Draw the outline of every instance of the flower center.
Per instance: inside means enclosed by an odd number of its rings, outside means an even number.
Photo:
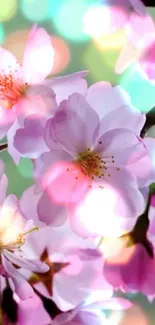
[[[18,99],[24,92],[27,86],[27,83],[23,84],[22,84],[20,80],[14,78],[14,77],[11,72],[7,75],[1,75],[0,78],[0,99],[5,100],[6,100],[8,104],[7,108],[9,109],[12,108],[12,107]]]
[[[5,230],[0,231],[0,238],[1,236],[2,240],[0,240],[0,252],[3,252],[1,251],[6,250],[13,251],[17,249],[18,250],[20,250],[21,246],[25,243],[25,236],[34,231],[39,229],[38,227],[34,227],[32,228],[28,231],[23,233],[19,233],[17,236],[15,240],[13,240],[5,239]]]
[[[102,178],[107,170],[108,170],[108,163],[114,163],[114,156],[104,157],[100,157],[100,155],[93,151],[92,152],[90,148],[87,148],[84,152],[80,153],[77,160],[76,160],[77,162],[80,166],[82,170],[86,175],[90,177],[90,178],[92,181],[95,177]],[[110,176],[110,174],[107,175]]]

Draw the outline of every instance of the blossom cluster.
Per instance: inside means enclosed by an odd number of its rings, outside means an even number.
[[[25,190],[19,199],[13,194],[7,194],[8,182],[4,163],[0,159],[0,318],[3,325],[17,325],[102,325],[107,323],[104,309],[126,310],[132,305],[127,299],[114,296],[117,290],[134,293],[141,292],[151,300],[155,298],[155,210],[154,197],[149,186],[155,182],[155,167],[154,160],[155,140],[143,133],[146,123],[146,116],[133,106],[132,99],[126,91],[118,85],[113,85],[106,81],[101,81],[88,86],[86,79],[88,71],[82,71],[61,77],[50,77],[54,53],[50,38],[45,30],[34,25],[29,34],[21,66],[12,54],[4,48],[0,48],[0,139],[7,138],[7,143],[0,145],[0,149],[6,149],[16,165],[22,157],[32,161],[34,185]],[[155,28],[151,18],[140,0],[122,1],[127,4],[125,8],[127,15],[124,23],[128,38],[143,48],[139,63],[146,77],[155,80],[154,71],[151,67],[154,57]]]

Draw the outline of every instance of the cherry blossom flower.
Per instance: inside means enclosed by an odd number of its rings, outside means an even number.
[[[14,135],[19,128],[21,130],[23,142],[26,141],[31,143],[31,137],[26,135],[32,125],[33,125],[33,134],[35,129],[36,139],[37,137],[36,145],[39,139],[40,141],[37,148],[40,154],[41,147],[44,152],[47,148],[43,140],[43,129],[48,118],[53,115],[62,96],[64,100],[67,95],[68,84],[72,83],[69,90],[69,94],[73,90],[81,87],[80,79],[86,74],[85,72],[77,73],[70,76],[45,79],[52,71],[54,56],[54,50],[49,36],[43,28],[39,28],[35,25],[30,31],[25,49],[22,65],[19,64],[13,54],[4,48],[0,48],[1,63],[0,64],[0,98],[4,103],[4,105],[1,104],[0,113],[0,139],[7,135],[8,139],[8,150],[17,164],[20,158],[20,154],[13,144]],[[36,157],[35,150],[32,158]],[[34,137],[31,133],[32,140]],[[36,126],[38,121],[38,129]]]
[[[30,116],[26,117],[24,121],[24,125],[20,127],[18,126],[13,129],[11,133],[12,138],[10,139],[13,143],[14,148],[19,152],[21,156],[34,159],[38,158],[42,153],[49,150],[44,140],[44,131],[46,123],[50,116],[46,114],[45,116],[41,116],[37,114],[31,114]],[[83,78],[86,74],[86,72],[82,72],[74,73],[70,75],[62,77],[52,78],[45,80],[44,85],[47,87],[44,89],[50,88],[54,91],[55,97],[55,108],[63,99],[67,99],[72,93],[77,92],[85,95],[87,88],[87,83]],[[49,100],[49,105],[51,109],[50,113],[52,116],[55,112]],[[38,111],[38,105],[37,108]]]
[[[27,255],[27,256],[23,254],[23,248],[27,243],[29,234],[34,231],[39,229],[33,225],[33,221],[31,220],[28,221],[24,219],[19,208],[19,202],[15,195],[11,194],[5,197],[6,193],[7,183],[7,179],[4,173],[4,166],[1,160],[0,162],[1,171],[0,180],[0,276],[6,277],[17,294],[21,299],[25,299],[33,295],[33,290],[21,273],[21,268],[25,268],[34,271],[43,272],[47,272],[49,267],[44,263],[42,263],[38,260],[31,259],[31,254]]]
[[[4,48],[0,48],[1,61],[0,66],[0,99],[4,101],[4,107],[1,103],[0,120],[1,131],[0,135],[1,139],[6,135],[12,124],[15,128],[16,117],[22,116],[22,121],[25,114],[28,115],[36,111],[38,105],[40,105],[40,110],[44,115],[49,113],[48,110],[55,106],[54,95],[53,91],[49,88],[41,85],[47,75],[51,72],[53,63],[54,52],[50,38],[44,29],[34,26],[30,32],[28,38],[23,59],[22,65],[19,64],[13,54]],[[44,57],[44,64],[42,64],[42,60]],[[38,96],[40,92],[41,96]]]
[[[129,97],[120,87],[112,87],[107,83],[101,83],[93,84],[88,90],[86,98],[79,94],[74,94],[70,96],[68,100],[61,102],[54,118],[50,119],[47,124],[45,134],[45,139],[47,144],[51,151],[43,154],[39,159],[34,162],[34,170],[35,176],[41,186],[42,183],[44,191],[39,200],[37,209],[40,220],[48,224],[59,225],[63,223],[65,215],[64,210],[69,208],[69,218],[74,231],[78,234],[86,237],[90,235],[107,235],[111,229],[111,221],[115,225],[114,230],[120,234],[123,228],[127,230],[135,223],[137,216],[143,212],[144,206],[144,200],[142,195],[138,188],[137,179],[138,178],[140,188],[143,188],[152,182],[154,175],[154,167],[152,161],[151,154],[148,156],[148,147],[153,148],[152,140],[148,139],[142,140],[139,135],[145,121],[145,116],[132,107]],[[148,168],[145,173],[144,165],[148,164]],[[103,219],[103,213],[107,216]]]
[[[37,232],[33,232],[29,237],[30,249],[27,244],[23,248],[26,255],[29,254],[29,248],[32,257],[40,256],[40,260],[49,265],[50,269],[44,275],[37,272],[23,271],[23,275],[27,278],[30,284],[40,293],[49,299],[53,300],[60,310],[65,311],[73,309],[93,292],[101,293],[103,291],[102,295],[107,299],[111,296],[113,292],[110,285],[105,281],[102,270],[104,262],[102,254],[98,250],[97,248],[100,238],[94,239],[90,237],[89,239],[82,239],[73,232],[68,221],[65,224],[60,227],[55,227],[45,226],[39,229],[40,237],[38,242]],[[20,207],[24,210],[24,197]],[[29,212],[25,211],[26,218],[28,218]]]

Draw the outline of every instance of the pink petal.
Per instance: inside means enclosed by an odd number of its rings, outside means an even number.
[[[18,320],[19,324],[30,325],[35,325],[33,324],[42,325],[50,324],[51,319],[50,318],[48,314],[45,310],[41,301],[37,295],[34,295],[33,297],[23,301],[21,300],[19,301],[18,306]]]
[[[120,165],[127,165],[135,162],[138,161],[146,155],[147,151],[147,150],[143,142],[131,131],[130,130],[121,128],[122,129],[114,129],[105,133],[102,137],[98,140],[97,145],[95,148],[96,152],[100,154],[102,158],[107,157],[110,159],[107,158],[107,165],[112,167]],[[112,158],[110,157],[115,157],[113,159],[113,164],[112,162]],[[108,161],[109,159],[111,161],[109,163]]]
[[[149,218],[150,224],[149,222],[148,236],[152,237],[153,235],[154,237],[155,231],[155,210],[154,206],[151,205],[149,209]]]
[[[34,292],[32,288],[29,283],[28,283],[20,272],[12,266],[10,262],[4,257],[3,256],[2,262],[3,260],[3,265],[4,265],[6,270],[11,277],[14,284],[15,290],[20,299],[24,300],[29,298],[33,296]]]
[[[88,297],[90,292],[94,290],[93,286],[93,282],[95,278],[97,275],[96,273],[91,266],[91,265],[92,264],[84,262],[82,270],[79,274],[75,276],[67,275],[62,271],[58,272],[60,273],[55,274],[53,285],[53,300],[62,311],[66,311],[74,308],[86,298]]]
[[[72,159],[72,157],[66,152],[61,149],[62,150],[53,150],[53,148],[51,148],[52,150],[41,155],[38,159],[34,161],[34,176],[36,180],[37,184],[41,189],[45,189],[50,185],[52,180],[53,180],[53,176],[58,176],[56,172],[57,168],[57,164],[59,165],[64,163],[66,162],[70,162]],[[50,143],[51,145],[51,140]]]
[[[7,134],[8,144],[8,152],[12,158],[15,164],[18,164],[20,160],[21,155],[19,151],[15,148],[13,144],[14,140],[14,135],[15,137],[16,132],[20,127],[21,129],[21,127],[17,120],[15,120],[15,121],[9,130]]]
[[[31,256],[31,258],[36,259],[40,258],[41,255],[45,249],[52,246],[51,235],[53,228],[52,229],[49,225],[47,228],[44,223],[44,227],[40,228],[39,231],[35,231],[30,234],[29,235],[27,238],[26,245],[23,245],[22,252],[23,250],[23,255],[27,256]]]
[[[13,123],[16,117],[15,112],[14,114],[13,110],[9,110],[5,108],[0,108],[0,140],[4,138],[4,136],[6,136],[8,131]]]
[[[23,75],[24,81],[28,83],[28,84],[32,84],[41,83],[47,76],[47,75],[51,73],[53,64],[54,56],[54,52],[50,37],[47,33],[44,28],[39,28],[38,29],[36,25],[34,26],[33,26],[29,34],[24,54],[23,63]]]
[[[145,122],[146,118],[144,114],[142,114],[133,107],[131,106],[120,106],[107,114],[101,121],[100,130],[100,135],[103,135],[103,131],[104,133],[113,129],[122,128],[126,127],[124,128],[131,130],[138,135],[140,135],[141,130]]]
[[[145,15],[147,12],[146,8],[142,1],[140,0],[129,0],[130,3],[137,14],[141,15]]]
[[[105,175],[105,182],[110,184],[115,190],[117,190],[118,195],[120,198],[120,202],[117,204],[115,212],[116,212],[117,216],[122,217],[126,217],[124,216],[131,218],[137,217],[143,213],[145,205],[145,201],[138,187],[137,182],[137,181],[134,175],[126,169],[121,167],[119,171],[116,170],[118,169],[112,168],[108,168],[108,171],[111,176]]]
[[[136,245],[136,249],[128,263],[125,265],[121,266],[121,273],[123,281],[128,289],[129,288],[142,292],[146,295],[149,294],[154,294],[155,290],[155,280],[153,275],[155,270],[155,263],[154,259],[151,259],[150,257],[143,246],[139,244],[140,245]],[[133,266],[134,268],[134,273],[133,270]],[[140,271],[143,269],[143,272]]]
[[[125,90],[119,86],[112,87],[112,86],[109,82],[105,82],[101,81],[94,84],[88,88],[87,99],[88,102],[98,114],[101,119],[103,118],[109,113],[115,109],[123,106],[130,105],[131,101],[129,96]]]
[[[151,138],[144,138],[144,143],[147,149],[147,151],[145,155],[138,161],[128,166],[128,169],[135,174],[136,178],[137,178],[138,184],[140,188],[146,187],[152,183],[153,181],[154,183],[155,175],[155,167],[154,163],[155,151],[155,139]]]
[[[145,48],[149,45],[154,36],[155,30],[155,28],[153,20],[152,20],[151,16],[147,15],[144,15],[140,16],[134,13],[133,13],[130,18],[129,26],[127,31],[127,35],[131,42],[132,42],[133,46],[139,46]]]
[[[20,267],[27,269],[33,272],[44,273],[48,271],[49,270],[49,266],[45,263],[44,263],[39,260],[35,260],[30,256],[29,255],[30,259],[27,259],[25,256],[21,257],[17,255],[13,254],[10,252],[6,252],[5,255],[8,259],[8,260],[17,265]]]
[[[59,143],[69,152],[74,156],[87,148],[91,147],[92,143],[95,139],[97,135],[97,128],[99,124],[99,120],[97,115],[95,111],[91,108],[83,96],[79,94],[72,94],[68,100],[64,101],[60,104],[59,109],[53,120],[50,122],[54,125],[52,126],[54,139]],[[86,127],[86,119],[89,115],[89,128]]]
[[[59,161],[59,162],[54,165],[50,170],[46,177],[47,176],[48,183],[50,179],[50,183],[46,190],[52,202],[53,200],[55,203],[62,204],[62,203],[66,204],[69,202],[78,202],[83,195],[88,191],[90,182],[89,178],[81,171],[81,169],[73,163]],[[45,187],[46,185],[46,179],[45,177],[45,182],[43,179],[43,187],[45,183]]]
[[[128,300],[123,298],[114,297],[112,298],[108,301],[103,302],[104,305],[104,309],[119,310],[125,310],[132,307],[132,303]]]
[[[33,219],[36,224],[37,222],[37,225],[39,221],[38,220],[37,205],[40,198],[42,194],[43,193],[39,193],[35,194],[35,185],[33,185],[25,190],[22,195],[20,199],[20,210],[22,211],[22,215],[28,220]],[[31,204],[29,204],[27,203],[31,201]]]
[[[69,322],[68,325],[72,325],[76,324],[83,325],[101,325],[105,323],[106,322],[106,318],[103,312],[104,311],[99,310],[99,309],[93,312],[92,312],[90,308],[90,311],[86,310],[87,311],[83,310],[79,311],[78,315],[75,318],[75,319],[77,322],[78,323],[74,322],[76,323]],[[67,325],[67,323],[65,324]]]
[[[52,122],[53,126],[53,133],[55,138],[57,142],[61,144],[66,151],[74,157],[78,152],[82,152],[86,147],[87,149],[86,136],[86,129],[85,124],[79,115],[72,112],[65,107],[64,109],[60,110],[59,111],[56,115]]]
[[[129,171],[121,167],[119,172],[113,168],[108,167],[108,174],[101,179],[101,184],[94,185],[77,204],[70,205],[70,212],[69,216],[72,228],[78,235],[83,237],[94,236],[119,236],[128,229],[131,230],[137,217],[144,211],[145,205],[144,199],[138,188],[136,180]],[[104,217],[101,207],[103,206],[104,212]],[[114,226],[111,228],[111,223]],[[109,173],[111,176],[107,177]]]
[[[56,151],[60,151],[61,153],[62,149],[62,145],[56,141],[56,139],[54,135],[53,129],[54,119],[52,118],[50,119],[49,119],[46,125],[45,132],[44,137],[45,135],[45,141],[48,147],[49,148],[53,151],[52,152],[56,150]],[[71,159],[71,156],[70,157]]]
[[[46,118],[45,120],[40,116],[36,114],[34,114],[24,120],[24,128],[22,128],[18,129],[15,135],[14,140],[14,147],[20,152],[23,157],[27,157],[33,159],[35,159],[39,157],[43,152],[48,151],[48,148],[44,140],[44,131],[46,123]]]
[[[20,123],[21,124],[25,117],[26,117],[33,114],[38,114],[44,117],[44,118],[48,118],[52,116],[55,112],[57,108],[56,100],[55,99],[55,95],[52,89],[44,85],[35,85],[28,87],[24,95],[18,101],[14,107]]]
[[[81,71],[79,72],[74,73],[62,77],[50,78],[46,80],[45,80],[44,84],[51,87],[55,93],[56,95],[56,99],[58,105],[62,100],[68,99],[69,96],[74,93],[79,93],[85,95],[87,91],[87,84],[86,80],[82,79],[87,75],[87,71]]]
[[[48,225],[56,226],[60,226],[65,222],[66,218],[66,211],[63,205],[58,204],[52,200],[48,194],[48,193],[45,192],[41,197],[38,203],[38,216],[40,220],[41,221]]]
[[[7,196],[4,201],[0,212],[0,223],[7,218],[8,214],[10,215],[10,219],[12,215],[12,217],[13,217],[19,207],[18,202],[18,200],[16,196],[12,194],[11,194]]]
[[[21,69],[17,61],[17,60],[13,54],[9,51],[3,48],[0,48],[0,58],[1,56],[0,65],[0,74],[3,75],[3,74],[8,75],[10,73],[14,76],[18,76],[18,73],[20,76],[20,69]]]
[[[153,37],[151,44],[147,47],[144,50],[139,60],[140,66],[148,78],[152,80],[155,80],[155,40]]]

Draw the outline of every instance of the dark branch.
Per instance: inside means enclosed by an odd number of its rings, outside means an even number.
[[[8,148],[8,144],[7,143],[4,143],[0,144],[0,151],[3,151],[7,149]]]

